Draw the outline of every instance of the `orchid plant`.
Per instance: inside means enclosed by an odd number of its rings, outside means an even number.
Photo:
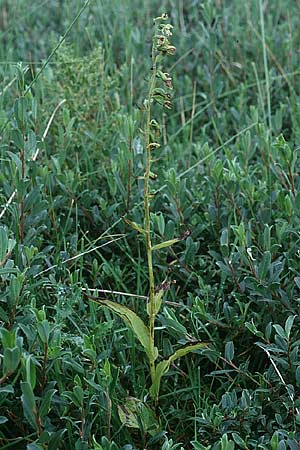
[[[162,358],[155,344],[155,321],[160,310],[165,293],[170,289],[172,281],[164,280],[155,286],[155,277],[153,259],[154,254],[164,248],[169,247],[182,239],[180,238],[164,241],[154,245],[151,238],[152,234],[150,213],[151,209],[151,201],[153,197],[150,183],[158,177],[152,170],[155,160],[154,154],[161,146],[159,141],[161,126],[157,118],[153,117],[154,105],[157,104],[169,111],[172,107],[172,79],[169,73],[164,70],[163,65],[166,57],[176,54],[176,47],[170,42],[173,26],[167,22],[168,16],[164,14],[154,19],[154,30],[151,53],[152,67],[147,96],[143,104],[143,109],[145,113],[144,139],[145,159],[144,186],[144,224],[140,225],[126,218],[125,222],[144,237],[146,255],[147,255],[149,291],[146,309],[149,320],[145,323],[143,319],[128,307],[109,300],[99,300],[99,302],[121,317],[132,330],[141,344],[148,358],[150,371],[151,385],[149,390],[150,396],[156,404],[158,400],[162,375],[167,373],[172,363],[177,359],[195,350],[205,347],[206,343],[194,341],[178,349],[171,355]]]

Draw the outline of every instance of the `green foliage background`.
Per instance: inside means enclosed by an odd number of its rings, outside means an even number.
[[[299,168],[300,109],[299,94],[299,4],[298,0],[246,1],[141,1],[91,0],[24,100],[21,96],[84,3],[78,0],[55,1],[2,0],[0,16],[0,122],[1,136],[0,165],[0,328],[0,447],[17,449],[176,449],[299,449],[300,398],[299,319],[299,215],[300,201]],[[83,288],[102,289],[147,296],[147,271],[143,242],[121,217],[142,223],[143,169],[142,103],[151,66],[149,57],[153,17],[167,10],[174,28],[173,41],[177,48],[177,56],[169,61],[175,91],[173,111],[163,116],[163,146],[157,153],[155,191],[152,220],[156,242],[186,236],[170,249],[161,250],[155,261],[157,285],[167,276],[174,281],[157,324],[159,337],[157,344],[166,356],[193,338],[209,342],[209,349],[190,355],[175,364],[163,381],[157,414],[160,418],[159,430],[148,433],[148,419],[141,412],[137,430],[122,424],[117,410],[129,395],[144,400],[149,382],[147,363],[132,332],[114,315],[86,299]],[[143,298],[115,294],[111,297],[140,313],[144,310]],[[43,135],[54,109],[64,100],[56,112],[44,140]],[[24,240],[20,234],[22,202],[24,210]],[[24,147],[26,167],[23,174],[20,153]],[[263,36],[260,6],[265,20]]]

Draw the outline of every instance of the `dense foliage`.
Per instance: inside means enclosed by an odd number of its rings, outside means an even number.
[[[2,0],[0,23],[0,132],[0,449],[133,450],[143,448],[169,450],[300,449],[300,366],[299,343],[300,260],[299,245],[300,172],[299,7],[298,0],[248,1],[190,0],[141,2],[136,0],[44,1]],[[159,402],[156,406],[148,396],[150,377],[147,359],[132,330],[117,316],[88,297],[95,294],[127,306],[143,317],[148,289],[147,262],[143,239],[128,223],[143,223],[144,121],[143,104],[151,71],[150,48],[152,36],[152,18],[166,11],[174,28],[173,41],[178,53],[168,63],[174,86],[173,110],[160,112],[162,147],[154,152],[156,177],[151,186],[155,193],[150,207],[153,244],[178,238],[178,242],[155,253],[154,270],[156,286],[167,280],[171,282],[156,322],[156,343],[161,355],[169,356],[180,346],[203,340],[208,346],[173,362],[167,375],[162,378]]]

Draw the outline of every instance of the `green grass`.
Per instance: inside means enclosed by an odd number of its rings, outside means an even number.
[[[299,355],[299,220],[300,196],[299,173],[299,6],[297,0],[251,1],[137,1],[77,0],[42,2],[4,0],[1,5],[0,30],[0,288],[0,447],[15,449],[117,450],[142,449],[228,450],[235,449],[298,449],[300,440]],[[154,110],[162,127],[161,147],[155,154],[156,181],[150,183],[157,193],[151,203],[152,245],[180,237],[179,242],[154,254],[155,287],[165,279],[173,282],[155,322],[156,346],[165,358],[192,339],[210,343],[206,350],[198,350],[174,362],[162,380],[158,405],[152,403],[148,391],[151,384],[147,358],[134,334],[117,316],[86,297],[87,290],[131,308],[147,323],[148,269],[143,237],[125,222],[123,217],[142,225],[144,218],[144,106],[151,65],[152,18],[166,11],[174,28],[172,40],[178,51],[167,63],[175,87],[172,111]],[[134,397],[135,427],[129,427],[119,407],[133,408],[127,397]]]

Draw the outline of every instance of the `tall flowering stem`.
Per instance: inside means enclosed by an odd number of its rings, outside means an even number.
[[[144,185],[144,224],[140,225],[124,217],[125,222],[130,225],[133,229],[144,236],[148,267],[149,293],[147,307],[148,321],[147,325],[142,318],[132,310],[126,306],[110,300],[88,296],[94,301],[109,309],[120,317],[135,334],[148,358],[150,368],[151,384],[149,391],[151,399],[157,404],[159,397],[161,379],[169,370],[174,361],[192,352],[208,345],[203,342],[194,340],[185,345],[180,347],[167,357],[162,357],[157,361],[160,355],[155,344],[155,319],[160,310],[165,292],[169,290],[173,281],[164,280],[155,286],[153,262],[153,253],[177,243],[185,237],[175,238],[152,245],[151,237],[151,228],[150,211],[152,194],[150,182],[158,177],[152,171],[152,163],[156,160],[152,157],[160,147],[159,141],[161,127],[158,121],[153,117],[154,103],[166,109],[172,109],[171,93],[172,89],[172,81],[170,75],[162,69],[162,62],[167,55],[173,55],[177,49],[170,43],[169,38],[172,34],[172,25],[166,23],[167,17],[165,14],[153,20],[155,29],[153,38],[151,55],[152,59],[152,72],[150,77],[147,97],[144,101],[144,109],[146,113],[144,133],[145,139],[145,162]]]
[[[152,107],[154,102],[159,104],[168,109],[172,107],[170,91],[172,90],[171,78],[168,73],[162,71],[161,64],[165,56],[171,54],[175,54],[176,48],[170,44],[169,37],[172,33],[172,25],[165,23],[168,15],[164,14],[154,20],[154,32],[151,55],[152,59],[152,74],[149,83],[148,96],[144,102],[144,106],[146,110],[145,137],[145,142],[146,158],[144,180],[144,208],[145,224],[144,226],[148,268],[149,290],[149,297],[147,310],[149,317],[149,329],[151,346],[149,359],[151,379],[154,380],[155,376],[155,362],[158,353],[155,344],[154,330],[156,314],[158,313],[157,296],[155,290],[155,285],[153,265],[153,249],[151,239],[150,204],[152,195],[150,188],[150,180],[156,177],[152,172],[151,168],[152,164],[152,153],[156,151],[161,145],[156,141],[159,136],[160,125],[156,120],[152,118]]]

